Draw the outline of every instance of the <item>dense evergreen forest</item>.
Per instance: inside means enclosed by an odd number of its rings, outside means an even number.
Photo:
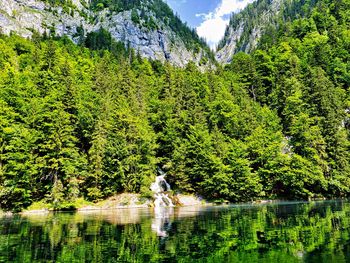
[[[249,54],[240,53],[234,56],[231,64],[209,72],[202,72],[191,63],[184,69],[144,59],[114,42],[107,46],[95,44],[99,34],[88,36],[85,45],[77,46],[66,38],[56,39],[36,36],[30,41],[14,35],[0,37],[0,209],[18,211],[42,199],[57,209],[73,207],[79,198],[97,201],[122,192],[136,192],[150,197],[149,187],[157,172],[157,167],[161,167],[168,173],[168,180],[176,191],[199,194],[213,200],[245,201],[270,198],[296,199],[346,197],[350,194],[350,10],[350,0],[332,1],[319,1],[307,16],[286,23],[274,39],[265,38],[264,48]]]
[[[243,28],[243,30],[236,45],[235,51],[246,51],[248,52],[254,49],[253,45],[250,41],[255,41],[262,47],[274,40],[278,40],[278,35],[285,32],[285,25],[298,18],[304,18],[310,16],[311,13],[320,0],[283,0],[279,1],[265,0],[259,0],[253,2],[240,12],[232,14],[224,36],[218,45],[218,50],[222,49],[230,40],[232,36],[230,33],[230,29],[234,29]],[[258,39],[250,39],[254,31],[256,32],[256,36]],[[262,33],[262,39],[259,38]]]

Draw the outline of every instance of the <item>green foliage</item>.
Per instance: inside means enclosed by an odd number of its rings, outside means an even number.
[[[349,130],[346,124],[346,118],[349,89],[345,67],[349,60],[348,46],[344,37],[348,32],[349,21],[343,19],[348,7],[347,1],[332,2],[322,1],[311,3],[300,3],[296,2],[292,5],[285,3],[285,14],[291,14],[291,21],[277,25],[289,30],[282,30],[275,36],[274,41],[261,45],[265,50],[256,50],[250,55],[240,53],[234,56],[227,70],[237,72],[240,81],[244,83],[252,98],[277,110],[278,115],[281,120],[288,147],[284,147],[284,152],[289,154],[287,158],[281,156],[281,165],[277,166],[274,160],[270,165],[277,173],[281,169],[283,175],[281,179],[277,179],[280,175],[273,175],[273,171],[268,171],[264,168],[261,172],[276,179],[270,191],[287,196],[305,198],[319,196],[347,196],[349,192],[347,181],[349,177],[349,140]],[[284,190],[289,189],[289,194]]]
[[[126,48],[122,42],[118,42],[113,39],[112,38],[111,33],[106,30],[102,28],[100,28],[100,30],[96,32],[92,32],[88,33],[85,39],[83,44],[88,48],[94,50],[99,50],[102,54],[104,50],[106,50],[110,51],[114,56],[120,59],[126,56],[130,51]]]
[[[251,34],[258,26],[261,36],[258,40],[258,47],[263,48],[271,47],[271,46],[279,42],[278,34],[290,31],[292,26],[288,22],[293,21],[301,26],[298,31],[298,33],[303,34],[315,28],[315,23],[299,23],[295,21],[297,18],[309,16],[312,12],[314,7],[323,0],[297,0],[293,1],[287,0],[282,1],[278,6],[272,3],[271,0],[259,0],[250,4],[240,12],[232,14],[228,27],[227,27],[223,38],[218,45],[218,50],[222,49],[230,40],[231,30],[242,31],[237,44],[235,48],[236,52],[243,51],[252,52],[253,47],[249,45]]]
[[[121,192],[134,192],[150,196],[149,186],[154,179],[158,167],[162,167],[168,174],[168,180],[176,191],[198,193],[211,200],[244,201],[265,198],[304,199],[322,197],[348,197],[350,193],[349,74],[349,21],[346,0],[332,3],[325,2],[309,5],[302,17],[286,22],[284,26],[290,29],[275,36],[274,42],[251,54],[237,53],[228,67],[212,72],[200,72],[192,62],[184,69],[143,59],[133,51],[113,41],[109,33],[103,29],[88,35],[85,41],[85,47],[77,46],[66,38],[56,40],[35,38],[32,42],[13,35],[0,37],[0,209],[18,211],[45,198],[54,209],[68,209],[76,207],[76,200],[87,199],[95,202]],[[105,1],[104,6],[108,7],[111,2]]]
[[[140,23],[140,18],[137,11],[134,9],[133,8],[131,15],[131,19],[133,23],[138,24]]]

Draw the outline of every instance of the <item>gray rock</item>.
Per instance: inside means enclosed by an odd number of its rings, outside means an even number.
[[[229,63],[232,59],[232,56],[238,52],[241,51],[248,53],[252,52],[257,46],[261,37],[264,32],[267,25],[271,25],[272,20],[278,16],[282,9],[282,4],[283,0],[272,0],[270,5],[261,13],[257,15],[256,22],[254,26],[250,32],[247,38],[243,38],[243,33],[249,31],[249,17],[244,16],[240,19],[238,24],[234,27],[228,25],[228,34],[226,37],[226,42],[222,48],[216,52],[216,57],[217,61],[223,64]],[[239,42],[241,44],[238,46]]]
[[[86,2],[90,0],[73,0],[72,2],[75,6],[74,12],[70,12],[66,13],[61,7],[53,7],[43,2],[35,0],[0,0],[0,32],[7,34],[14,32],[24,37],[31,37],[33,29],[40,33],[49,32],[53,29],[56,35],[61,36],[66,35],[76,42],[79,40],[75,35],[78,27],[83,27],[85,34],[103,28],[109,31],[115,40],[123,42],[125,45],[129,44],[144,57],[155,59],[162,61],[168,61],[177,66],[185,66],[189,61],[193,61],[198,64],[204,52],[202,51],[195,55],[193,51],[187,49],[184,42],[167,26],[161,21],[157,20],[157,24],[164,29],[158,30],[149,30],[139,25],[134,24],[131,19],[131,11],[126,11],[118,13],[111,13],[107,9],[97,13],[93,13],[83,7],[82,1]],[[88,17],[94,17],[94,23],[79,14],[84,12]]]

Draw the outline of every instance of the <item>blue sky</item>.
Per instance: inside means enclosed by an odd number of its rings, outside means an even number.
[[[175,12],[179,14],[182,20],[186,22],[191,28],[196,28],[199,35],[207,40],[208,44],[213,48],[215,47],[224,34],[227,23],[228,24],[230,16],[233,12],[237,12],[253,1],[254,0],[165,0]]]
[[[186,21],[188,25],[192,27],[193,28],[195,28],[201,24],[203,20],[202,18],[198,16],[196,18],[196,14],[202,14],[212,12],[218,5],[221,1],[219,0],[167,0],[167,2],[174,11],[179,14],[183,21]]]

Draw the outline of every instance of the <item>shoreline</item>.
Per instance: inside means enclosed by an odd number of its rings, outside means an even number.
[[[73,212],[82,213],[86,212],[115,210],[140,209],[153,209],[154,205],[153,200],[148,198],[143,198],[138,194],[123,193],[111,197],[107,199],[94,204],[95,203],[84,205],[75,209],[69,210],[56,210],[51,208],[45,207],[37,209],[28,209],[17,213],[9,211],[5,212],[0,210],[0,216],[9,216],[17,214],[20,215],[24,215],[45,214],[57,212]],[[199,206],[203,207],[208,206],[215,205],[215,203],[207,201],[198,196],[192,195],[177,194],[172,197],[176,200],[174,208],[178,207]]]
[[[133,209],[154,209],[153,203],[149,198],[144,204],[118,205],[111,206],[105,205],[100,205],[108,201],[108,199],[94,205],[90,205],[81,207],[74,210],[56,210],[47,208],[39,209],[25,210],[17,213],[9,211],[5,212],[0,210],[0,217],[5,216],[9,216],[18,215],[22,216],[29,215],[42,215],[59,212],[60,213],[68,212],[81,213],[109,211],[119,211]],[[259,205],[280,204],[291,204],[300,203],[319,202],[323,202],[339,200],[350,200],[346,198],[327,199],[323,198],[318,198],[307,200],[286,200],[276,199],[256,200],[248,202],[241,202],[237,203],[223,202],[218,203],[216,202],[210,202],[193,195],[180,195],[182,200],[184,199],[188,201],[189,199],[196,200],[195,202],[178,203],[172,208],[189,207],[199,207],[222,206],[255,206]],[[126,194],[122,194],[117,196],[122,196]],[[179,195],[176,195],[177,198]]]

